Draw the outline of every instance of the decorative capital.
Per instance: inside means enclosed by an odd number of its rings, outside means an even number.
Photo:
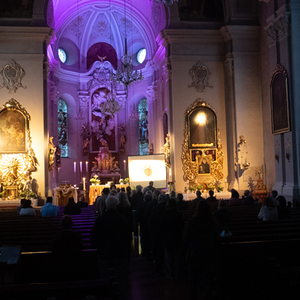
[[[154,81],[148,88],[147,93],[148,97],[147,98],[149,104],[153,103],[156,100],[157,96],[157,87]]]
[[[24,89],[27,89],[27,87],[22,85],[22,80],[25,75],[25,72],[23,68],[17,63],[12,59],[9,63],[5,65],[3,69],[0,72],[3,78],[3,83],[0,87],[1,88],[5,87],[8,89],[9,93],[16,93],[17,89],[21,87]]]
[[[228,76],[232,77],[234,74],[234,62],[233,58],[227,58],[224,62],[224,64],[225,70],[228,75]]]
[[[49,99],[55,103],[56,104],[58,103],[59,97],[59,93],[56,86],[54,82],[50,80],[49,82],[48,80],[49,86],[48,84],[49,88]]]

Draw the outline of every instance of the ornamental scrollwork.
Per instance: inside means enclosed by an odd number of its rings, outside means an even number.
[[[195,87],[198,92],[204,92],[204,90],[206,87],[211,88],[213,88],[213,86],[209,84],[208,80],[209,80],[211,74],[210,70],[201,62],[199,61],[189,70],[189,74],[192,80],[192,83],[187,87]]]
[[[22,80],[25,75],[25,72],[23,68],[17,63],[12,59],[8,64],[6,64],[0,72],[3,78],[3,83],[0,87],[1,88],[5,87],[8,89],[9,93],[16,93],[17,89],[20,88],[27,89],[27,87],[22,85]]]

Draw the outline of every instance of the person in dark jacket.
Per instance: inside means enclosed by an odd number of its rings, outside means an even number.
[[[161,275],[164,269],[164,247],[163,242],[162,227],[163,219],[166,207],[166,203],[168,198],[166,194],[160,194],[159,196],[158,203],[152,210],[149,220],[149,229],[150,235],[151,247],[153,251],[153,255],[155,262],[156,272]]]
[[[91,232],[90,239],[93,246],[97,249],[98,255],[98,267],[101,278],[110,278],[110,269],[113,269],[116,277],[119,282],[120,289],[120,293],[124,292],[126,284],[126,278],[128,278],[128,270],[129,254],[131,239],[131,229],[124,215],[120,214],[116,209],[119,202],[118,198],[114,196],[109,196],[106,200],[106,211],[103,215],[98,217]]]
[[[176,200],[173,198],[169,198],[166,204],[166,209],[163,217],[162,226],[163,243],[168,271],[168,277],[174,280],[182,276],[182,262],[181,258],[183,242],[183,235],[184,223],[182,218],[182,214],[178,210]]]
[[[218,251],[219,240],[217,228],[215,220],[211,212],[209,204],[205,201],[200,201],[197,207],[197,210],[195,216],[187,222],[184,231],[184,244],[186,248],[187,260],[191,285],[190,292],[190,299],[205,299],[211,291],[211,285],[214,272],[216,266],[216,262]]]
[[[72,230],[73,223],[72,219],[69,215],[65,215],[62,219],[61,224],[62,230],[55,235],[53,239],[52,246],[52,251],[54,258],[55,269],[57,270],[56,274],[59,278],[63,280],[75,278],[80,274],[81,266],[81,259],[83,244],[83,242],[81,234]]]

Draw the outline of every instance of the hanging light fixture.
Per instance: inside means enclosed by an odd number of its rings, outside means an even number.
[[[112,79],[120,84],[125,86],[127,90],[130,85],[140,82],[143,78],[142,72],[134,68],[132,64],[132,60],[130,55],[128,54],[127,47],[127,24],[126,7],[125,0],[124,1],[124,10],[125,20],[124,24],[125,28],[125,52],[123,56],[121,57],[119,66],[115,73],[112,73]]]
[[[160,2],[164,4],[165,6],[169,6],[173,4],[174,2],[178,2],[178,0],[157,0],[155,1],[159,3]]]

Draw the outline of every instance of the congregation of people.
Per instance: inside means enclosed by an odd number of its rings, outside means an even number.
[[[90,235],[91,245],[97,249],[98,257],[98,269],[101,278],[107,278],[112,267],[118,279],[121,291],[126,289],[131,255],[132,242],[141,244],[141,254],[144,258],[153,263],[153,271],[173,281],[189,276],[190,287],[190,299],[198,299],[199,295],[203,297],[210,293],[219,250],[221,229],[226,231],[231,215],[229,206],[244,206],[253,205],[258,201],[251,196],[250,191],[246,190],[241,198],[236,190],[231,190],[231,198],[227,200],[219,200],[214,196],[214,192],[210,190],[208,199],[203,198],[200,191],[196,191],[196,198],[192,201],[185,201],[182,194],[173,192],[168,194],[156,189],[151,181],[148,186],[144,188],[139,185],[133,190],[129,187],[119,189],[113,184],[108,188],[104,188],[101,195],[97,197],[94,203],[94,210],[98,217],[95,222]],[[55,235],[53,242],[53,253],[59,258],[62,273],[72,265],[72,259],[78,258],[82,249],[82,238],[79,234],[72,231],[72,220],[70,216],[81,214],[82,208],[88,205],[83,199],[77,203],[71,197],[63,210],[65,216],[62,219],[62,231]],[[276,221],[276,220],[290,217],[290,207],[283,196],[279,196],[275,190],[265,200],[257,217],[265,221]],[[60,208],[52,203],[52,197],[48,197],[40,212],[43,217],[56,217]],[[22,199],[17,211],[20,216],[37,214],[35,209],[31,207],[31,201]],[[185,212],[192,214],[187,221],[183,216]]]

